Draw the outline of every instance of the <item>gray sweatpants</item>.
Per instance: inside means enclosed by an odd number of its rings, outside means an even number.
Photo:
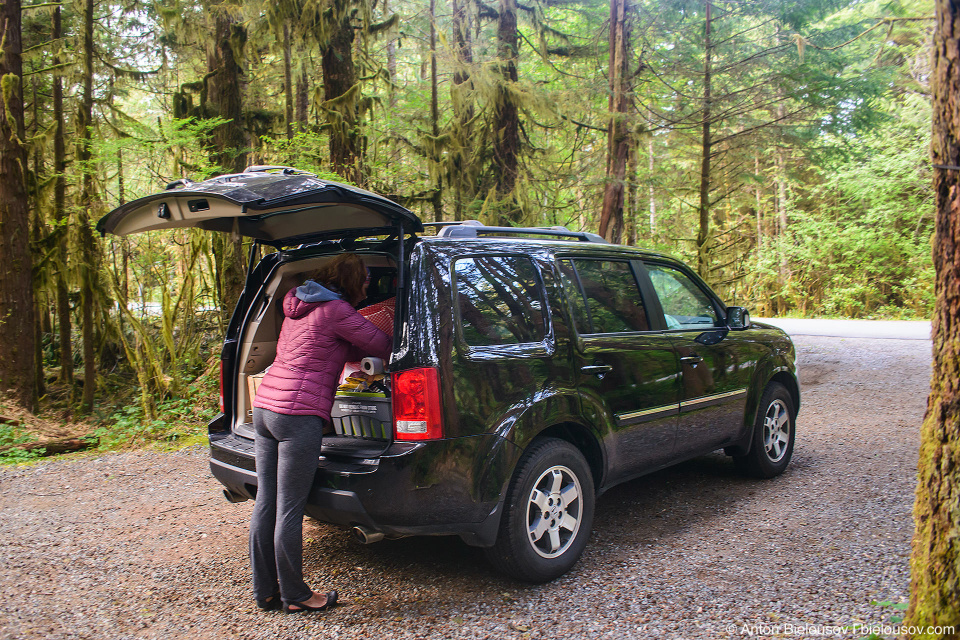
[[[250,552],[255,598],[264,600],[280,592],[283,602],[292,603],[307,601],[313,593],[303,579],[302,550],[303,545],[302,526],[305,504],[316,473],[321,447],[324,420],[318,416],[285,415],[262,409],[254,408],[255,447],[258,488],[250,528]]]

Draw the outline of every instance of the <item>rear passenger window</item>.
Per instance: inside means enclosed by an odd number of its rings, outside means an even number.
[[[531,259],[521,256],[487,256],[455,260],[454,267],[461,331],[465,342],[471,346],[491,346],[541,342],[545,337],[544,302],[536,270]]]
[[[564,278],[564,286],[571,303],[575,321],[580,333],[614,333],[650,330],[646,312],[633,271],[628,261],[582,259],[561,260],[561,273]],[[584,325],[589,322],[589,329]],[[571,269],[571,261],[575,269]]]
[[[592,330],[585,301],[579,286],[579,281],[571,259],[559,260],[560,272],[564,290],[570,303],[573,320],[577,331],[580,335],[592,333]]]

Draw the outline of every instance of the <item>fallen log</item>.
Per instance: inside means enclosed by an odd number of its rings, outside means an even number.
[[[41,455],[48,456],[83,450],[98,446],[100,440],[95,436],[83,436],[85,437],[57,439],[46,441],[38,441],[5,446],[0,448],[0,453],[11,449],[18,448],[25,451],[34,451],[40,449],[44,450]]]

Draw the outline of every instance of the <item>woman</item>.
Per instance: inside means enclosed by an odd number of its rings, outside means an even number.
[[[324,427],[328,425],[339,374],[347,361],[370,356],[389,358],[392,340],[354,309],[365,296],[370,279],[361,260],[353,254],[342,254],[322,267],[311,280],[287,293],[283,301],[284,318],[277,346],[277,356],[259,386],[254,401],[255,446],[258,488],[250,529],[250,550],[255,598],[259,607],[268,610],[283,608],[287,612],[323,610],[336,604],[337,591],[315,592],[304,582],[302,564],[302,522],[305,505],[317,467]]]

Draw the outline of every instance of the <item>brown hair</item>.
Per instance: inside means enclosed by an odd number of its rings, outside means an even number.
[[[366,280],[367,271],[361,259],[354,254],[346,253],[340,255],[323,265],[314,275],[312,279],[343,294],[345,300],[355,306],[364,298],[363,287]]]

